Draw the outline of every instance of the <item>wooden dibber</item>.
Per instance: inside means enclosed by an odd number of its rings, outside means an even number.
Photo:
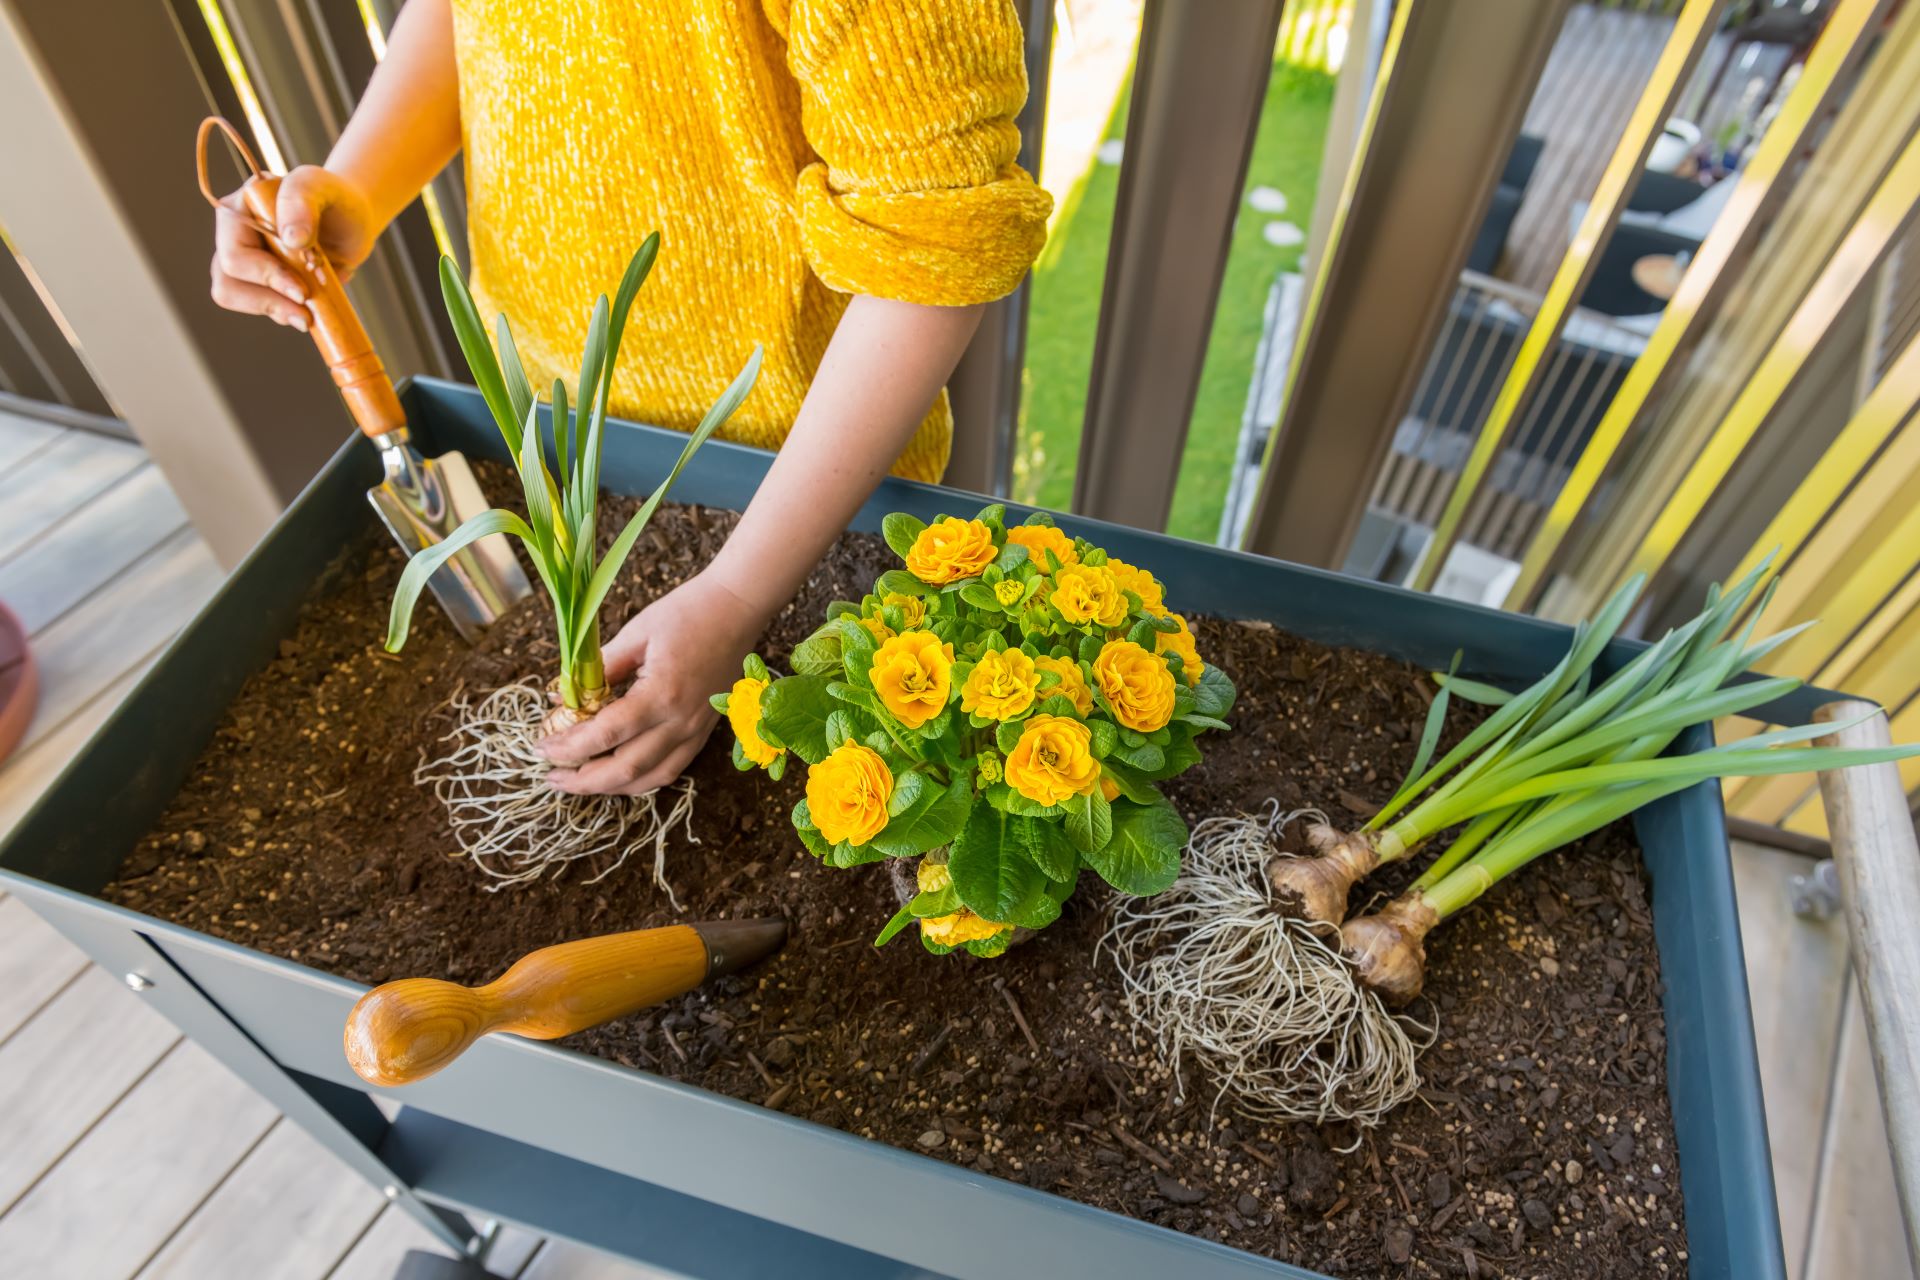
[[[497,980],[476,988],[425,978],[395,980],[371,990],[356,1003],[346,1023],[344,1042],[347,1059],[360,1077],[376,1086],[397,1086],[415,1082],[447,1066],[485,1033],[502,1031],[535,1039],[553,1039],[586,1029],[687,992],[712,977],[734,972],[776,951],[785,942],[787,926],[782,918],[678,925],[594,937],[544,948],[520,958]]]

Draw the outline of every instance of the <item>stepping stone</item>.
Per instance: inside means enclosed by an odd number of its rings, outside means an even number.
[[[1291,222],[1277,221],[1267,223],[1263,229],[1263,237],[1268,243],[1278,247],[1293,247],[1304,243],[1305,235],[1301,228]]]
[[[1246,201],[1255,211],[1266,214],[1277,215],[1286,212],[1290,204],[1285,194],[1276,188],[1262,185],[1252,188],[1247,194]]]

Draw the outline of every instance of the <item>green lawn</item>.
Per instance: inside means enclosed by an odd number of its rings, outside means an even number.
[[[1296,269],[1303,246],[1275,247],[1262,237],[1269,221],[1282,220],[1307,228],[1334,88],[1332,77],[1276,62],[1250,164],[1248,187],[1270,186],[1286,194],[1290,207],[1281,215],[1262,214],[1243,203],[1235,230],[1169,523],[1169,532],[1210,542],[1215,536],[1252,370],[1267,292],[1278,271]],[[1062,509],[1069,505],[1096,331],[1119,169],[1096,161],[1067,198],[1068,207],[1034,273],[1015,492],[1020,499]],[[1128,96],[1122,93],[1108,127],[1108,138],[1124,136]]]

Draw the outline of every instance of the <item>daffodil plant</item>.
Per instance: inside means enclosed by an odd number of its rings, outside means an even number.
[[[791,815],[801,841],[823,863],[844,868],[892,858],[918,858],[918,894],[885,925],[876,946],[915,922],[927,950],[992,956],[1005,950],[1016,927],[1039,930],[1055,920],[1085,867],[1125,895],[1148,896],[1166,889],[1178,875],[1187,826],[1155,785],[1199,762],[1198,734],[1223,729],[1236,692],[1225,674],[1201,660],[1187,621],[1167,608],[1161,582],[1037,515],[1008,528],[1003,507],[990,506],[971,519],[887,516],[884,536],[905,567],[885,572],[863,600],[830,605],[826,623],[792,653],[793,675],[776,678],[758,655],[747,658],[743,677],[714,701],[734,728],[734,764],[782,776],[791,754],[807,765],[806,795]]]
[[[598,615],[600,608],[644,527],[695,450],[741,405],[757,377],[762,351],[756,347],[743,368],[696,428],[670,471],[596,562],[596,551],[602,438],[622,336],[633,302],[656,257],[660,237],[654,232],[632,256],[611,306],[603,293],[591,311],[579,379],[571,396],[560,378],[552,380],[550,417],[543,433],[539,406],[504,313],[496,320],[497,357],[460,269],[450,257],[440,260],[441,286],[452,325],[477,385],[518,468],[528,515],[493,508],[468,519],[450,537],[415,554],[402,574],[392,605],[386,649],[397,652],[406,640],[413,609],[433,572],[462,547],[491,534],[506,533],[521,541],[553,602],[559,642],[559,667],[553,688],[556,706],[546,727],[551,732],[591,716],[608,700]]]

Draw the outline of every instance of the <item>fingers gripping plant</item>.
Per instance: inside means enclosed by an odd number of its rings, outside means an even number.
[[[1802,628],[1754,642],[1765,591],[1739,626],[1769,568],[1765,564],[1725,593],[1714,587],[1703,611],[1602,680],[1594,665],[1635,603],[1641,583],[1628,583],[1589,625],[1578,627],[1566,657],[1540,680],[1518,694],[1443,674],[1407,783],[1357,832],[1337,832],[1317,813],[1210,819],[1195,833],[1182,879],[1161,900],[1124,907],[1106,939],[1126,981],[1130,1011],[1156,1032],[1171,1057],[1189,1054],[1212,1068],[1219,1090],[1242,1110],[1290,1118],[1375,1120],[1418,1088],[1417,1051],[1406,1021],[1393,1015],[1423,990],[1428,933],[1525,865],[1661,797],[1712,778],[1798,772],[1888,761],[1920,754],[1920,746],[1844,750],[1801,746],[1833,726],[1790,727],[1678,756],[1663,755],[1688,727],[1771,703],[1800,684],[1792,678],[1737,679]],[[1449,830],[1457,833],[1407,891],[1370,914],[1346,920],[1348,888],[1379,865],[1411,858]],[[1494,712],[1438,761],[1431,764],[1450,697],[1490,705]],[[1288,822],[1309,817],[1317,857],[1299,859],[1280,853],[1275,836]]]
[[[1010,529],[995,505],[970,520],[887,516],[883,532],[905,567],[884,573],[863,600],[830,605],[827,623],[793,651],[794,675],[776,678],[756,655],[729,693],[714,699],[735,731],[734,763],[782,775],[790,753],[808,765],[806,796],[792,813],[797,834],[812,854],[835,868],[917,856],[916,893],[881,930],[876,946],[913,924],[928,951],[998,955],[1021,929],[1041,929],[1057,918],[1085,866],[1125,895],[1154,895],[1177,877],[1187,827],[1155,785],[1199,762],[1198,734],[1225,726],[1235,689],[1223,673],[1201,661],[1185,619],[1167,610],[1160,582],[1082,539],[1070,538],[1042,515]]]
[[[603,293],[591,311],[578,383],[571,395],[561,379],[554,378],[546,426],[504,313],[496,322],[497,356],[458,266],[448,257],[440,261],[441,286],[456,338],[519,473],[528,515],[495,508],[471,517],[444,541],[416,553],[403,572],[393,599],[386,648],[398,652],[406,641],[412,613],[431,575],[462,547],[492,534],[507,534],[521,542],[553,605],[559,650],[558,669],[549,679],[511,684],[474,703],[456,696],[455,752],[423,766],[416,777],[442,796],[463,846],[487,872],[508,883],[534,878],[569,861],[614,853],[613,869],[637,843],[654,842],[657,878],[661,877],[666,830],[691,813],[691,784],[663,820],[652,797],[574,797],[545,785],[546,760],[534,743],[595,715],[611,699],[601,647],[600,610],[640,535],[692,454],[733,414],[751,390],[762,359],[759,347],[692,433],[669,473],[599,555],[599,484],[603,435],[624,327],[660,245],[658,233],[649,236],[631,258],[611,305]]]

